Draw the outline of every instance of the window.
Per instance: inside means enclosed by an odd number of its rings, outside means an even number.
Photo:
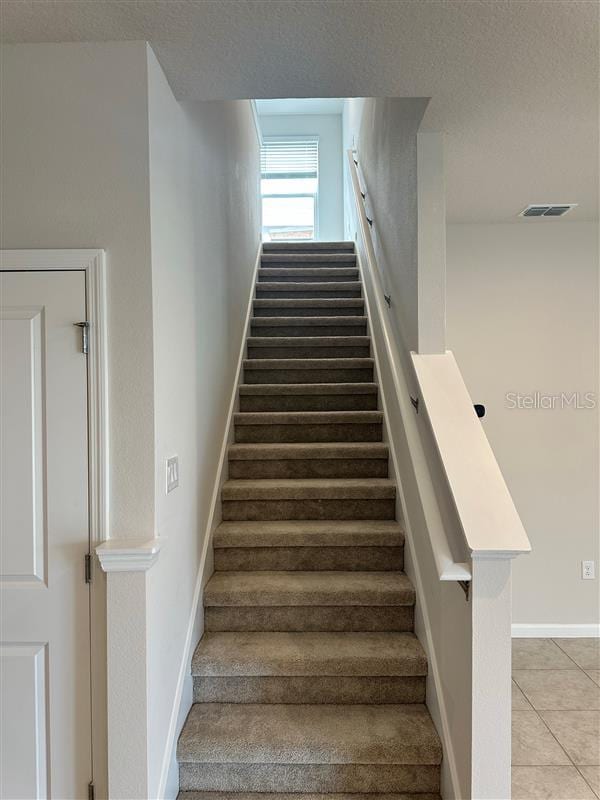
[[[264,241],[293,240],[313,240],[317,234],[318,163],[318,140],[317,136],[303,137],[283,137],[265,137],[261,153],[262,234]]]

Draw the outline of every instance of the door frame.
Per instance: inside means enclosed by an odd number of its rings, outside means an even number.
[[[85,291],[86,319],[89,325],[87,364],[89,550],[93,555],[97,545],[109,538],[109,424],[107,332],[108,324],[106,298],[106,264],[105,251],[100,249],[0,249],[0,272],[51,271],[79,271],[85,273]],[[91,736],[93,779],[97,798],[107,797],[107,704],[106,681],[106,584],[102,570],[93,568],[93,578],[90,584],[91,710],[92,725]]]

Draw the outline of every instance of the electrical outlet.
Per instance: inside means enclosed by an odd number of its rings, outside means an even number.
[[[175,457],[168,458],[166,464],[166,492],[169,493],[179,486],[179,473],[178,456],[173,456]]]
[[[595,579],[595,561],[582,561],[582,579],[587,580],[591,580]]]

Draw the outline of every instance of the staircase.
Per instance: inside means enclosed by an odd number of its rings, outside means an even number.
[[[403,532],[395,517],[396,487],[388,477],[388,449],[383,440],[384,416],[380,410],[359,273],[352,243],[264,244],[235,426],[235,442],[229,448],[229,478],[222,490],[222,522],[214,536],[215,572],[205,589],[205,632],[193,657],[194,702],[178,742],[181,800],[313,800],[371,796],[376,800],[439,800],[441,745],[424,703],[427,659],[413,631],[415,591],[403,570]]]

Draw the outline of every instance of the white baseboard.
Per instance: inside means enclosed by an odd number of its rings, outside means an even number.
[[[591,623],[589,624],[551,624],[520,623],[512,625],[512,638],[600,638],[600,624]]]
[[[176,766],[176,748],[179,735],[192,703],[191,659],[197,643],[196,631],[201,636],[204,628],[203,619],[198,620],[198,614],[202,612],[200,600],[203,595],[203,590],[212,572],[212,558],[209,558],[214,532],[221,520],[219,503],[222,485],[226,479],[227,454],[229,445],[233,439],[233,417],[237,402],[238,388],[241,381],[246,342],[249,332],[255,289],[263,242],[259,242],[251,282],[250,291],[238,360],[221,449],[217,466],[207,526],[201,555],[199,563],[195,588],[178,678],[160,776],[158,797],[162,800],[175,800],[178,793],[178,787],[173,785]]]

